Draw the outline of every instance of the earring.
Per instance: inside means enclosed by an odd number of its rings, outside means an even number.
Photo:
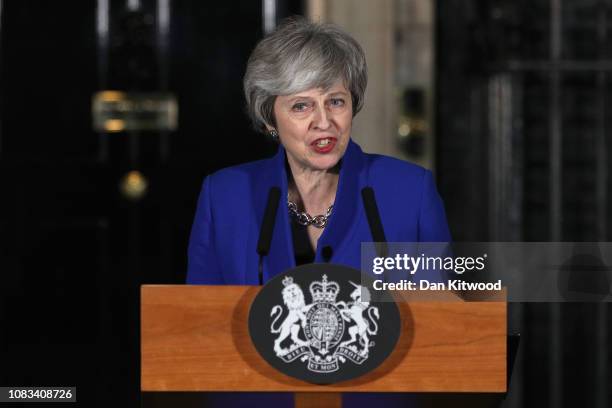
[[[268,133],[273,140],[277,142],[278,142],[279,138],[279,134],[278,134],[277,130],[273,129],[271,129]]]

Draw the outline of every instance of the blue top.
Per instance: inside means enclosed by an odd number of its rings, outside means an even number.
[[[220,170],[205,178],[199,200],[189,243],[187,284],[202,284],[257,285],[259,256],[256,251],[260,228],[270,188],[275,186],[281,188],[281,200],[277,214],[269,253],[264,259],[264,281],[296,265],[289,216],[284,199],[287,195],[287,179],[284,148],[280,145],[277,154],[272,158],[248,163]],[[323,262],[322,248],[329,245],[332,249],[331,262],[361,269],[361,243],[373,241],[361,198],[361,191],[365,186],[373,188],[387,242],[450,242],[450,236],[442,202],[436,189],[431,172],[419,166],[386,156],[364,153],[358,145],[351,140],[342,159],[337,192],[332,213],[317,245],[314,262]],[[208,396],[211,406],[229,407],[270,405],[275,407],[292,406],[292,394],[260,394],[252,393],[237,395],[219,393]],[[409,394],[345,394],[344,407],[368,406],[375,401],[384,403],[385,407],[404,406],[410,399]]]

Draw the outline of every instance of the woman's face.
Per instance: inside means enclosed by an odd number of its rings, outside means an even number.
[[[308,90],[291,95],[277,97],[274,106],[274,112],[280,140],[286,151],[289,164],[310,170],[328,170],[335,166],[344,154],[347,147],[350,135],[352,120],[352,102],[350,93],[345,87],[342,81],[338,81],[326,91],[320,88]]]

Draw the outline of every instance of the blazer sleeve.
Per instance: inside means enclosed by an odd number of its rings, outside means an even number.
[[[225,284],[219,267],[214,242],[214,224],[212,214],[212,175],[205,178],[201,192],[199,196],[195,217],[191,231],[188,249],[188,259],[187,284]]]
[[[451,237],[447,222],[443,203],[437,191],[431,170],[425,170],[424,179],[419,218],[419,241],[424,242],[451,242]]]
[[[452,251],[450,247],[451,237],[447,223],[443,203],[437,191],[432,173],[427,170],[424,176],[424,180],[421,207],[419,218],[419,241],[427,243],[442,243],[439,245],[427,245],[424,251],[428,256],[437,257],[443,257],[452,256]],[[427,270],[426,279],[432,282],[445,283],[452,276],[447,270]]]

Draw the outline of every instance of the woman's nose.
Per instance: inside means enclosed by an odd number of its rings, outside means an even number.
[[[323,130],[328,129],[330,126],[330,116],[329,118],[330,113],[323,107],[317,107],[316,110],[314,119],[314,123],[315,127],[316,127]]]

